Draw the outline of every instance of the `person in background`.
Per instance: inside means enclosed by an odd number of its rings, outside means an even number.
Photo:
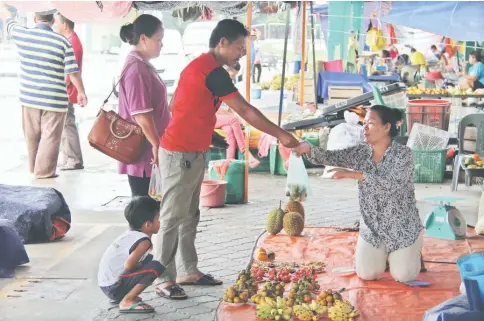
[[[394,71],[394,67],[392,59],[389,51],[387,50],[382,50],[381,55],[382,64],[386,65],[387,69],[387,72],[392,72]]]
[[[426,62],[425,57],[422,53],[418,51],[415,48],[411,48],[411,52],[410,59],[412,65],[416,65],[421,67],[425,67],[426,66]]]
[[[216,114],[217,120],[215,127],[217,129],[222,129],[226,135],[226,140],[229,146],[227,150],[226,159],[236,159],[237,146],[243,154],[245,151],[245,137],[241,127],[241,123],[237,115],[223,102]],[[228,72],[231,79],[234,80],[240,69],[240,63],[235,66],[228,68]],[[249,151],[249,166],[253,168],[257,167],[260,163]]]
[[[81,148],[78,130],[76,124],[74,105],[78,103],[77,97],[78,91],[67,74],[66,79],[66,83],[69,102],[66,121],[61,141],[62,162],[60,170],[78,170],[84,168]],[[79,68],[79,71],[82,75],[83,48],[79,38],[74,30],[75,24],[59,12],[56,15],[56,21],[54,25],[54,30],[67,38],[71,44],[73,49],[75,58]]]
[[[149,254],[152,244],[151,239],[153,234],[157,234],[160,228],[159,218],[160,214],[159,203],[149,196],[133,198],[125,210],[125,217],[131,229],[122,234],[110,245],[101,258],[98,273],[98,283],[104,294],[114,302],[119,303],[119,313],[151,313],[155,310],[143,301],[139,296],[165,269],[160,262],[153,260],[153,255]]]
[[[61,140],[69,103],[65,79],[67,75],[77,90],[77,101],[80,106],[86,106],[87,98],[81,76],[71,44],[65,37],[53,31],[54,15],[50,13],[36,13],[34,20],[37,25],[33,28],[26,28],[21,26],[11,17],[10,13],[4,4],[0,2],[0,18],[6,22],[7,33],[11,36],[18,49],[21,69],[20,80],[20,102],[22,106],[22,124],[28,152],[29,171],[34,174],[37,179],[55,178]]]
[[[278,139],[285,146],[289,148],[298,146],[298,140],[291,134],[285,131],[266,118],[260,111],[245,100],[235,87],[229,75],[223,66],[234,67],[246,53],[246,44],[249,33],[243,24],[234,19],[225,19],[218,22],[209,39],[209,51],[196,58],[183,70],[175,93],[171,102],[172,118],[160,141],[159,159],[162,179],[161,226],[161,233],[157,235],[154,245],[154,257],[166,267],[165,273],[160,278],[155,291],[159,296],[170,299],[186,299],[187,295],[181,285],[210,286],[222,285],[222,281],[200,271],[198,267],[198,258],[195,242],[200,215],[199,205],[201,188],[205,172],[206,152],[210,147],[216,121],[216,112],[223,101],[252,126]]]
[[[470,67],[467,72],[467,63],[464,62],[463,71],[458,74],[465,80],[463,88],[467,84],[467,88],[471,88],[474,90],[484,88],[484,65],[481,61],[481,53],[478,51],[472,51],[469,55],[469,61]]]
[[[252,82],[255,83],[260,83],[262,68],[262,59],[260,51],[261,51],[261,46],[259,37],[260,34],[256,28],[252,29],[251,37],[253,46],[252,47],[253,52],[251,52],[251,56],[253,59],[251,57],[252,64]],[[257,71],[257,78],[256,75],[256,69]]]
[[[158,163],[158,156],[159,140],[170,120],[170,115],[165,84],[158,75],[155,68],[149,61],[159,56],[162,46],[164,31],[161,21],[152,15],[142,14],[133,22],[122,27],[120,31],[121,40],[135,47],[128,55],[123,70],[124,74],[121,78],[119,84],[119,115],[124,119],[140,126],[147,141],[144,145],[144,150],[140,159],[135,164],[127,164],[119,163],[119,174],[127,174],[132,196],[148,196],[149,184],[153,165]]]
[[[442,54],[435,45],[431,45],[430,50],[433,55],[438,59],[436,60],[440,60],[440,59],[442,55]]]
[[[356,271],[359,277],[366,280],[376,280],[381,278],[386,269],[387,257],[390,265],[390,272],[395,281],[404,282],[415,280],[421,270],[421,252],[423,241],[423,228],[416,205],[414,181],[414,165],[412,149],[393,140],[399,133],[398,124],[403,118],[400,110],[376,104],[370,108],[364,119],[364,132],[365,142],[355,146],[340,150],[327,151],[305,142],[300,143],[295,152],[299,155],[305,154],[312,163],[340,167],[332,170],[334,179],[354,179],[358,181],[359,198],[361,215],[360,232],[356,248]]]
[[[398,50],[394,44],[390,45],[388,49],[391,59],[395,60],[397,59],[399,55],[399,51]]]

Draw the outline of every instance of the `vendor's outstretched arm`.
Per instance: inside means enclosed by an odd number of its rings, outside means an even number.
[[[307,157],[310,162],[317,165],[323,165],[346,168],[355,170],[359,170],[361,162],[362,145],[358,145],[351,147],[339,150],[325,150],[319,147],[310,144],[310,152],[306,154]]]
[[[282,129],[265,117],[259,110],[250,104],[237,92],[228,99],[224,101],[227,105],[246,121],[251,125],[263,132],[268,134],[279,139],[283,145],[289,148],[295,148],[298,144],[298,140],[289,133]]]

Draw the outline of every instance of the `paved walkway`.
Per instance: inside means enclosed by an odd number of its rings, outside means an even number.
[[[72,210],[73,227],[62,241],[45,244],[26,245],[31,261],[27,266],[19,268],[15,279],[0,279],[0,320],[43,320],[48,321],[83,320],[214,320],[214,312],[223,294],[223,289],[233,281],[237,273],[247,265],[256,238],[264,231],[265,216],[271,208],[278,206],[280,200],[285,200],[284,191],[285,178],[262,174],[251,174],[249,182],[249,204],[228,206],[220,209],[203,209],[198,230],[197,245],[201,270],[224,280],[225,285],[220,287],[187,287],[188,301],[174,302],[156,297],[152,289],[143,295],[144,300],[157,308],[154,315],[119,315],[117,308],[111,306],[96,285],[96,278],[98,263],[103,252],[112,240],[127,228],[122,212],[129,195],[129,188],[125,177],[116,174],[116,163],[89,147],[84,139],[83,144],[86,162],[86,170],[76,172],[62,172],[60,177],[54,180],[34,181],[28,174],[24,162],[0,172],[0,184],[52,186],[62,192]],[[355,183],[350,181],[337,181],[321,179],[314,173],[310,178],[314,194],[305,203],[307,222],[308,226],[350,226],[359,218]],[[480,188],[466,188],[461,184],[459,192],[453,195],[467,198],[457,205],[472,224],[475,219]],[[422,217],[426,214],[431,205],[423,200],[427,196],[451,195],[448,183],[443,185],[417,185],[418,204]],[[81,137],[86,137],[91,124],[87,123],[80,126]]]

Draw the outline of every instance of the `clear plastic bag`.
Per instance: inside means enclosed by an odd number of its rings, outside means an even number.
[[[289,164],[287,172],[287,178],[285,190],[285,193],[291,200],[303,202],[311,192],[309,182],[308,174],[302,158],[303,157],[298,157],[295,153],[291,153],[289,160]]]
[[[162,201],[162,181],[160,168],[156,165],[153,165],[152,172],[150,180],[149,191],[148,193],[150,197],[158,201]]]

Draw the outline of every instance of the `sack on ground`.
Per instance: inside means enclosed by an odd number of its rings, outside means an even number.
[[[285,190],[285,194],[293,200],[298,201],[304,201],[311,192],[309,182],[308,174],[302,158],[297,156],[292,152],[289,158],[289,164],[287,172],[287,178]]]
[[[163,196],[162,193],[162,187],[161,182],[162,184],[161,173],[160,169],[157,165],[153,165],[149,188],[149,196],[158,201],[161,201]]]
[[[345,119],[345,123],[340,124],[334,127],[329,134],[327,146],[327,150],[339,150],[358,145],[363,141],[363,127],[358,124],[359,120],[359,116],[356,114],[351,112],[345,111],[344,115]],[[322,176],[324,178],[332,178],[333,174],[327,172],[334,167],[329,166],[326,167]]]

